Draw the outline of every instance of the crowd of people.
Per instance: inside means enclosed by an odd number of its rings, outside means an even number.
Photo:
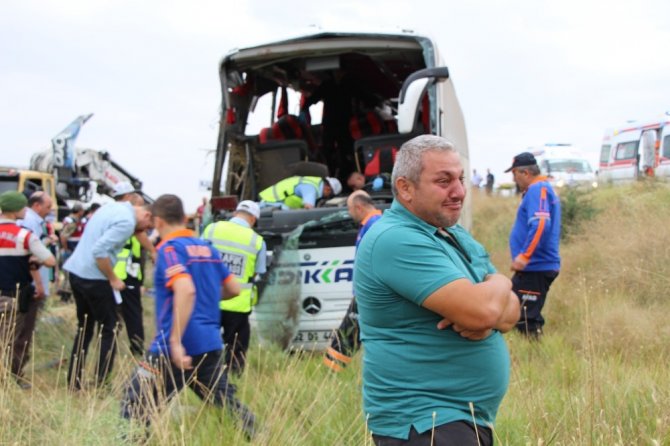
[[[229,362],[224,360],[223,341],[220,330],[225,299],[241,307],[239,302],[253,295],[244,282],[243,271],[230,272],[236,263],[225,256],[226,247],[212,245],[220,239],[202,240],[186,228],[186,218],[181,200],[173,195],[163,195],[148,207],[142,196],[128,183],[117,183],[113,195],[114,201],[101,206],[89,214],[76,204],[64,220],[59,236],[45,231],[46,218],[52,211],[52,199],[44,192],[36,192],[28,198],[19,192],[8,191],[0,195],[0,338],[10,375],[23,390],[31,388],[31,381],[23,373],[27,361],[38,312],[49,292],[51,279],[49,269],[57,267],[56,257],[48,247],[62,247],[62,271],[68,279],[58,286],[62,297],[72,296],[76,309],[77,325],[68,366],[68,388],[73,392],[108,385],[116,356],[119,331],[122,325],[126,327],[131,353],[137,358],[138,368],[129,381],[123,396],[121,414],[148,424],[152,409],[161,406],[159,398],[171,399],[185,386],[189,386],[202,398],[227,409],[239,419],[241,428],[249,438],[255,433],[255,415],[235,397],[235,386],[227,381],[228,364],[235,364],[241,374],[245,351],[235,351]],[[146,350],[142,317],[141,291],[143,283],[145,255],[155,264],[155,309],[158,331]],[[241,202],[230,224],[238,225],[242,232],[254,224],[259,212],[257,203]],[[99,341],[99,353],[92,379],[87,379],[83,368],[97,330]],[[233,338],[229,331],[238,329],[238,325],[225,325],[224,339]],[[156,246],[147,234],[151,227],[161,241]],[[251,271],[265,272],[260,259]],[[265,259],[264,243],[260,237],[258,248],[264,247],[258,258]],[[227,237],[215,231],[214,236]]]
[[[493,441],[491,428],[509,380],[510,358],[502,334],[515,328],[529,339],[540,340],[545,322],[541,314],[549,288],[559,271],[560,202],[546,178],[542,177],[532,153],[517,154],[509,170],[523,195],[510,237],[512,279],[494,269],[485,248],[458,224],[466,192],[463,167],[456,148],[444,138],[424,134],[405,143],[398,152],[392,175],[382,180],[391,186],[394,200],[383,214],[369,192],[377,190],[353,173],[349,178],[348,212],[360,228],[357,236],[353,299],[323,358],[328,369],[342,371],[363,344],[363,408],[375,445],[410,445],[437,444],[490,445]],[[123,393],[121,416],[148,424],[150,411],[188,386],[201,398],[228,409],[248,437],[255,435],[256,419],[252,411],[237,399],[235,386],[228,380],[228,372],[243,374],[250,337],[249,315],[258,299],[256,284],[268,270],[266,243],[255,229],[263,207],[309,208],[342,192],[342,186],[336,178],[290,177],[260,193],[260,202],[241,200],[230,219],[205,226],[200,237],[188,228],[181,198],[166,193],[149,206],[129,183],[118,183],[112,202],[89,210],[73,206],[58,236],[44,224],[53,204],[49,195],[38,191],[27,197],[17,191],[0,194],[0,335],[10,356],[10,374],[23,389],[31,386],[24,373],[38,312],[54,278],[55,248],[60,247],[68,286],[59,286],[61,297],[72,296],[76,308],[77,324],[68,365],[68,386],[73,392],[107,384],[114,364],[119,327],[122,321],[138,364]],[[157,334],[145,349],[141,293],[148,258],[153,266]],[[87,381],[82,369],[97,329],[101,343],[93,380]],[[484,181],[473,171],[473,182]]]

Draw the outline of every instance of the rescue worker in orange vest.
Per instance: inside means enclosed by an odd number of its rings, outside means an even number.
[[[53,255],[31,231],[16,224],[16,220],[24,218],[28,201],[22,193],[8,190],[0,195],[0,342],[10,344],[9,350],[5,350],[5,345],[1,346],[2,350],[11,351],[10,369],[13,376],[22,388],[27,389],[31,387],[29,382],[23,378],[23,369],[27,361],[32,333],[27,333],[27,338],[22,336],[24,325],[28,322],[28,313],[32,300],[38,297],[32,283],[41,281],[38,269],[40,264],[49,267],[55,266],[56,262]]]
[[[225,359],[230,371],[239,376],[243,371],[245,365],[250,336],[249,316],[258,299],[255,283],[266,271],[267,249],[263,238],[252,229],[260,217],[260,209],[257,203],[249,200],[244,200],[238,204],[231,220],[211,223],[204,229],[202,237],[210,242],[221,254],[225,264],[241,285],[241,293],[237,296],[220,302],[221,316],[221,324],[223,328],[223,338],[225,350]]]

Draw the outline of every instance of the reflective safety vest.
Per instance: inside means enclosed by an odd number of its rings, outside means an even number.
[[[266,202],[279,202],[283,203],[289,207],[295,209],[303,208],[303,199],[295,195],[295,188],[300,184],[310,184],[316,187],[317,192],[319,191],[322,178],[318,177],[300,176],[293,176],[280,181],[274,185],[265,189],[259,193],[260,199]]]
[[[220,221],[208,225],[203,232],[203,238],[211,242],[216,249],[221,253],[222,259],[230,271],[238,280],[241,285],[241,291],[239,295],[233,298],[220,301],[220,309],[233,312],[248,313],[258,300],[257,291],[252,281],[255,275],[256,261],[258,253],[262,248],[263,238],[252,229],[230,221]]]
[[[114,272],[119,279],[124,280],[129,276],[133,277],[140,281],[142,280],[141,261],[141,246],[139,240],[133,235],[126,243],[117,256],[117,261],[114,267]]]

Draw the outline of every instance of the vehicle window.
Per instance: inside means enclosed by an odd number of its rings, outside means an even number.
[[[43,180],[43,187],[44,191],[47,195],[51,196],[53,191],[52,190],[52,182],[49,180]]]
[[[272,92],[267,93],[256,100],[255,106],[249,113],[245,130],[245,135],[258,135],[262,129],[271,126],[274,118],[275,121],[279,105],[281,93],[279,88],[276,94],[276,102],[274,111],[272,111],[272,100],[273,96]],[[300,93],[287,88],[288,104],[288,113],[298,116],[300,112]],[[323,103],[321,102],[310,107],[311,125],[317,125],[321,123]]]
[[[17,191],[18,189],[18,180],[15,178],[0,178],[0,193],[2,193],[8,191]]]
[[[548,168],[550,172],[556,172],[579,173],[586,173],[591,172],[591,168],[587,161],[581,160],[574,160],[567,159],[563,160],[549,160],[548,163],[549,164]]]
[[[622,160],[635,159],[637,155],[637,151],[639,143],[638,141],[628,141],[630,142],[621,143],[617,145],[615,155],[615,160]]]
[[[600,156],[600,163],[608,163],[609,161],[610,155],[611,145],[607,144],[602,146]]]
[[[662,156],[666,158],[670,158],[670,135],[666,135],[663,139],[662,150]]]
[[[35,181],[31,180],[26,180],[24,184],[24,193],[28,196],[33,195],[31,194],[38,191],[42,191],[43,189],[39,183],[39,180]]]

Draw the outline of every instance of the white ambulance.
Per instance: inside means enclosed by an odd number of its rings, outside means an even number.
[[[595,172],[586,155],[579,149],[572,144],[560,143],[549,143],[542,146],[535,147],[531,147],[528,151],[534,154],[543,175],[546,175],[552,185],[558,188],[569,187],[578,187],[595,188],[598,184]]]
[[[642,176],[670,177],[670,113],[666,112],[665,114],[656,119],[645,121],[632,121],[615,129],[606,132],[601,148],[599,170],[599,178],[601,182],[614,182],[635,180]]]
[[[258,200],[260,191],[290,176],[336,176],[345,186],[348,172],[359,171],[367,177],[390,174],[395,153],[402,143],[419,134],[437,134],[452,140],[460,153],[465,172],[470,172],[465,124],[449,71],[444,65],[436,45],[430,38],[407,31],[383,33],[316,31],[311,34],[232,51],[222,59],[219,69],[222,92],[221,118],[212,186],[212,216],[225,219],[240,199]],[[353,267],[357,226],[346,213],[345,198],[311,209],[288,210],[264,208],[256,230],[262,234],[272,254],[272,262],[251,319],[259,336],[287,348],[325,349],[333,332],[339,325],[352,298]],[[387,207],[392,199],[390,187],[371,194],[380,208]],[[467,201],[461,221],[467,228],[470,224],[470,205]]]

